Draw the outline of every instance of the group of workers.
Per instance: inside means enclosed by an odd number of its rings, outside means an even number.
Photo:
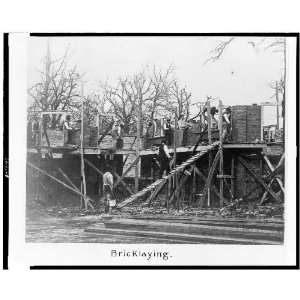
[[[191,126],[190,122],[185,119],[185,114],[181,113],[178,119],[177,125],[178,133],[178,144],[184,146],[187,142],[186,138],[187,134],[186,136],[187,129],[191,127]],[[161,123],[159,119],[155,119],[152,121],[148,122],[148,125],[146,129],[145,136],[145,148],[149,148],[149,139],[150,139],[156,136],[160,136],[162,132],[158,129],[161,127]],[[175,123],[171,122],[171,118],[167,118],[163,124],[162,128],[163,130],[163,134],[165,138],[165,141],[168,146],[172,145],[173,138],[173,134],[175,127]]]

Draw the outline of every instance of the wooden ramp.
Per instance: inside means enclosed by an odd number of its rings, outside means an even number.
[[[219,144],[219,142],[216,142],[212,144],[207,146],[201,151],[195,155],[191,157],[171,171],[167,176],[161,179],[159,179],[150,185],[135,194],[123,201],[117,205],[117,208],[122,208],[131,203],[135,201],[139,198],[145,195],[149,192],[153,191],[158,188],[159,188],[167,182],[169,178],[173,176],[176,173],[184,171],[186,167],[190,166],[194,163],[199,159],[205,155],[210,151],[216,148]]]

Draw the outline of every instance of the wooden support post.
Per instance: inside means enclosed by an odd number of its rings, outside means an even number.
[[[219,161],[220,155],[220,150],[219,150],[216,155],[213,162],[208,174],[207,180],[204,187],[203,192],[203,196],[206,197],[208,190],[211,186],[211,184],[212,178],[216,170],[217,165]]]
[[[218,124],[219,128],[219,140],[220,142],[219,147],[220,155],[219,170],[219,174],[222,176],[224,171],[223,168],[223,116],[222,112],[223,108],[221,100],[219,100],[219,120]],[[222,209],[224,200],[223,197],[223,192],[224,178],[222,177],[220,179],[220,206]]]
[[[208,120],[207,118],[208,126],[208,144],[210,145],[212,144],[211,127],[212,120],[211,115],[211,109],[209,99],[208,97],[207,102],[207,110]],[[210,207],[211,203],[211,193],[210,186],[208,187],[207,196],[207,207]],[[212,163],[212,154],[210,150],[209,154],[209,158],[208,165],[209,170],[210,170]]]
[[[207,129],[208,143],[210,146],[212,142],[211,133],[211,124],[212,118],[211,120],[210,105],[209,98],[207,98]],[[211,196],[210,187],[209,185],[207,192],[207,207],[210,207],[211,199],[210,201]],[[208,154],[208,169],[210,170],[212,162],[212,154],[210,151]]]
[[[278,83],[276,80],[276,95],[275,93],[276,97],[276,122],[277,120],[276,125],[276,129],[279,130],[279,103],[278,92],[279,86],[278,88]]]
[[[234,199],[233,192],[232,194],[231,187],[227,181],[226,177],[224,180],[224,182],[225,186],[228,190],[231,196],[231,199]]]
[[[211,109],[209,99],[208,97],[207,104],[207,116],[208,116],[207,120],[208,130],[208,141],[209,145],[212,144],[211,128],[212,122]]]
[[[203,172],[196,167],[195,166],[195,170],[198,175],[200,179],[203,179],[201,180],[205,183],[207,182],[207,178],[203,173]],[[211,192],[215,194],[218,198],[220,197],[219,193],[216,187],[212,185],[211,188]],[[229,202],[228,200],[224,198],[224,202]]]
[[[174,142],[173,140],[174,148],[174,154],[173,158],[174,162],[174,169],[176,168],[177,162],[177,155],[176,151],[177,143],[177,119],[177,108],[175,108],[174,117]],[[176,192],[178,190],[175,190],[175,195],[174,194],[175,200],[176,202],[177,200],[177,208],[179,212],[180,206],[180,200],[178,196],[178,192]],[[178,184],[178,175],[176,171],[174,175],[175,179],[175,185],[177,188]]]
[[[187,175],[182,177],[180,182],[179,184],[175,186],[175,192],[174,190],[173,194],[170,199],[169,204],[171,204],[175,199],[176,201],[176,194],[177,196],[180,190],[181,190],[188,179],[190,177]],[[195,167],[196,166],[192,166],[191,172],[193,172],[193,171]],[[178,206],[179,208],[179,205]]]
[[[191,199],[194,199],[194,195],[196,194],[196,180],[197,178],[196,165],[193,171],[193,175],[192,190],[192,196],[193,198]]]
[[[210,146],[212,142],[211,133],[211,121],[212,121],[211,117],[210,106],[209,97],[207,97],[207,131],[208,143]],[[207,207],[210,207],[211,199],[210,201],[211,195],[210,187],[209,185],[207,192]],[[210,170],[212,162],[212,154],[210,151],[208,154],[208,169]]]
[[[81,144],[80,147],[81,167],[81,194],[83,194],[82,203],[84,203],[84,209],[88,209],[88,204],[86,200],[86,181],[85,174],[84,155],[84,123],[84,111],[83,92],[83,83],[82,85],[81,105],[81,129],[80,140]]]
[[[263,132],[264,124],[264,105],[261,105],[261,141],[264,141],[264,136]]]
[[[277,202],[281,202],[280,199],[276,193],[269,187],[268,186],[261,177],[252,170],[251,169],[249,165],[242,157],[238,156],[238,159],[239,161],[250,174],[255,180],[257,182],[264,187],[267,192],[271,194],[271,195]]]
[[[136,157],[139,157],[140,155],[140,145],[141,127],[141,123],[142,105],[142,101],[141,88],[139,88],[138,109],[137,107],[137,129],[136,148]],[[135,192],[137,193],[139,189],[139,179],[140,165],[140,161],[138,161],[135,167]]]
[[[235,155],[233,152],[231,160],[231,174],[230,187],[232,195],[232,200],[236,199],[235,198]]]
[[[138,137],[134,137],[134,140],[129,149],[129,150],[133,150],[132,149],[137,138]],[[123,166],[124,168],[125,164],[127,161],[130,154],[127,154],[125,160],[123,162]]]
[[[168,177],[168,187],[167,202],[167,211],[169,214],[169,203],[171,195],[172,187],[172,178],[170,177]]]

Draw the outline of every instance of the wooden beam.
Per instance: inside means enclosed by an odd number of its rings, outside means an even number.
[[[271,172],[270,176],[271,175],[276,172],[276,171],[282,164],[284,160],[285,156],[284,153],[281,157],[280,160],[275,168],[274,167],[270,161],[266,154],[263,153],[263,158]],[[284,194],[284,187],[283,183],[281,179],[277,177],[275,177],[275,178],[281,189]]]
[[[88,202],[86,199],[86,182],[85,173],[84,154],[84,131],[84,127],[83,129],[84,123],[84,111],[83,92],[83,84],[82,82],[81,101],[81,124],[80,143],[80,147],[81,167],[81,193],[85,196],[83,196],[82,200],[84,200],[84,208],[87,209],[88,207]]]
[[[176,168],[177,160],[177,155],[176,151],[177,143],[177,119],[177,108],[175,108],[174,117],[175,121],[174,132],[174,142],[173,140],[174,146],[174,153],[173,158],[174,162],[174,169]],[[179,212],[180,206],[180,199],[178,196],[178,192],[176,188],[174,193],[175,201],[177,200],[178,207],[177,205],[177,208]],[[174,175],[175,182],[175,186],[177,187],[179,182],[177,171]]]
[[[268,193],[269,192],[265,191],[258,205],[262,205],[265,201],[267,197]],[[269,182],[268,186],[270,189],[274,180],[274,178]]]
[[[203,172],[196,167],[195,166],[195,170],[196,172],[199,176],[205,183],[207,182],[207,178],[203,173]],[[218,191],[215,186],[212,185],[211,187],[211,191],[219,198],[220,196]]]
[[[182,177],[179,184],[175,186],[175,190],[172,195],[170,199],[169,204],[171,204],[175,198],[176,201],[176,197],[178,193],[182,188],[183,186],[190,176],[188,175],[184,175],[186,176]],[[191,168],[190,172],[192,173],[195,167],[194,164]],[[178,206],[179,208],[179,203]]]
[[[84,196],[81,192],[68,185],[64,182],[58,179],[52,175],[36,166],[33,164],[29,162],[27,162],[27,166],[28,165],[34,169],[50,178],[55,181],[62,185],[66,188],[80,196]]]
[[[137,138],[137,135],[136,137],[135,135],[134,140],[131,145],[129,149],[127,150],[131,151],[135,142]],[[125,159],[123,163],[123,168],[125,164],[126,163],[128,158],[130,154],[127,154]]]
[[[212,179],[214,174],[216,170],[217,165],[220,157],[220,151],[218,151],[215,157],[211,167],[210,167],[206,183],[205,184],[203,191],[204,198],[206,197],[208,190],[209,187],[210,189]]]
[[[114,185],[114,188],[118,186],[125,177],[135,164],[139,161],[140,157],[140,156],[136,158],[130,165],[127,169],[122,175],[120,178],[121,179],[118,179]]]
[[[230,175],[217,175],[216,177],[219,179],[223,178],[224,179],[232,179],[234,178]]]
[[[139,87],[138,92],[139,93],[137,115],[137,137],[136,144],[137,142],[136,149],[136,157],[139,157],[140,155],[140,145],[141,127],[141,123],[142,105],[142,94],[141,87]],[[137,193],[139,189],[139,177],[140,167],[140,163],[137,163],[135,167],[135,192]]]
[[[65,173],[61,168],[58,168],[59,171],[68,182],[73,188],[79,190],[77,187]]]
[[[169,200],[171,196],[172,188],[172,178],[170,177],[168,177],[168,185],[167,200],[167,211],[169,214]]]
[[[162,181],[159,186],[158,185],[154,191],[153,191],[149,197],[145,202],[145,204],[149,204],[150,206],[151,201],[153,201],[161,190],[165,185],[167,181]]]
[[[227,181],[226,177],[224,181],[226,187],[228,190],[231,196],[231,199],[234,199],[233,192],[232,194],[231,188],[228,182]]]
[[[211,110],[210,103],[211,102],[207,101],[207,105],[208,125],[208,143],[210,144],[212,143],[211,130],[211,120],[212,122],[211,115]],[[210,186],[208,186],[207,197],[208,195],[207,202],[207,206],[210,207],[211,203],[211,191]],[[209,168],[210,170],[212,163],[212,154],[210,151],[209,155],[209,159],[208,162]]]
[[[79,188],[74,184],[64,171],[60,168],[58,168],[59,171],[68,182],[73,188],[80,192]],[[91,202],[93,200],[86,195],[86,200],[85,200],[90,207],[94,210],[94,207]]]
[[[114,174],[117,178],[122,184],[130,194],[131,196],[133,193],[132,191],[127,185],[121,178],[117,173],[113,172]],[[100,171],[93,163],[86,159],[84,159],[85,162],[98,173],[103,176],[103,172]]]
[[[250,165],[241,157],[239,155],[237,158],[238,160],[244,167],[254,179],[257,182],[262,186],[263,186],[266,191],[278,202],[281,202],[280,198],[277,195],[273,190],[269,187],[268,186],[261,177],[252,170],[251,169]]]
[[[224,201],[223,196],[224,190],[223,192],[224,186],[223,188],[224,183],[223,174],[224,170],[223,169],[223,159],[224,161],[223,154],[223,113],[222,115],[223,106],[221,100],[219,100],[219,120],[218,124],[219,130],[219,137],[220,145],[219,143],[220,159],[219,166],[220,182],[220,207],[223,207]]]

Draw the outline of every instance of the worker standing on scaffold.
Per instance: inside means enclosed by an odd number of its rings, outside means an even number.
[[[165,141],[166,145],[171,146],[172,142],[172,134],[171,121],[169,117],[166,121],[166,123],[164,125],[164,129]]]
[[[67,114],[66,119],[64,123],[65,140],[66,141],[65,144],[70,144],[71,142],[71,134],[73,129],[72,128],[70,125],[70,115],[68,115]],[[82,120],[81,121],[82,123]]]
[[[161,143],[160,147],[159,145],[158,159],[160,166],[160,177],[161,179],[165,171],[166,171],[166,175],[168,175],[170,171],[170,164],[169,164],[171,157],[169,153],[169,151],[165,141],[163,140]]]
[[[223,111],[222,119],[223,117],[223,125],[222,140],[226,142],[230,138],[231,130],[231,109],[232,108],[228,107]]]

